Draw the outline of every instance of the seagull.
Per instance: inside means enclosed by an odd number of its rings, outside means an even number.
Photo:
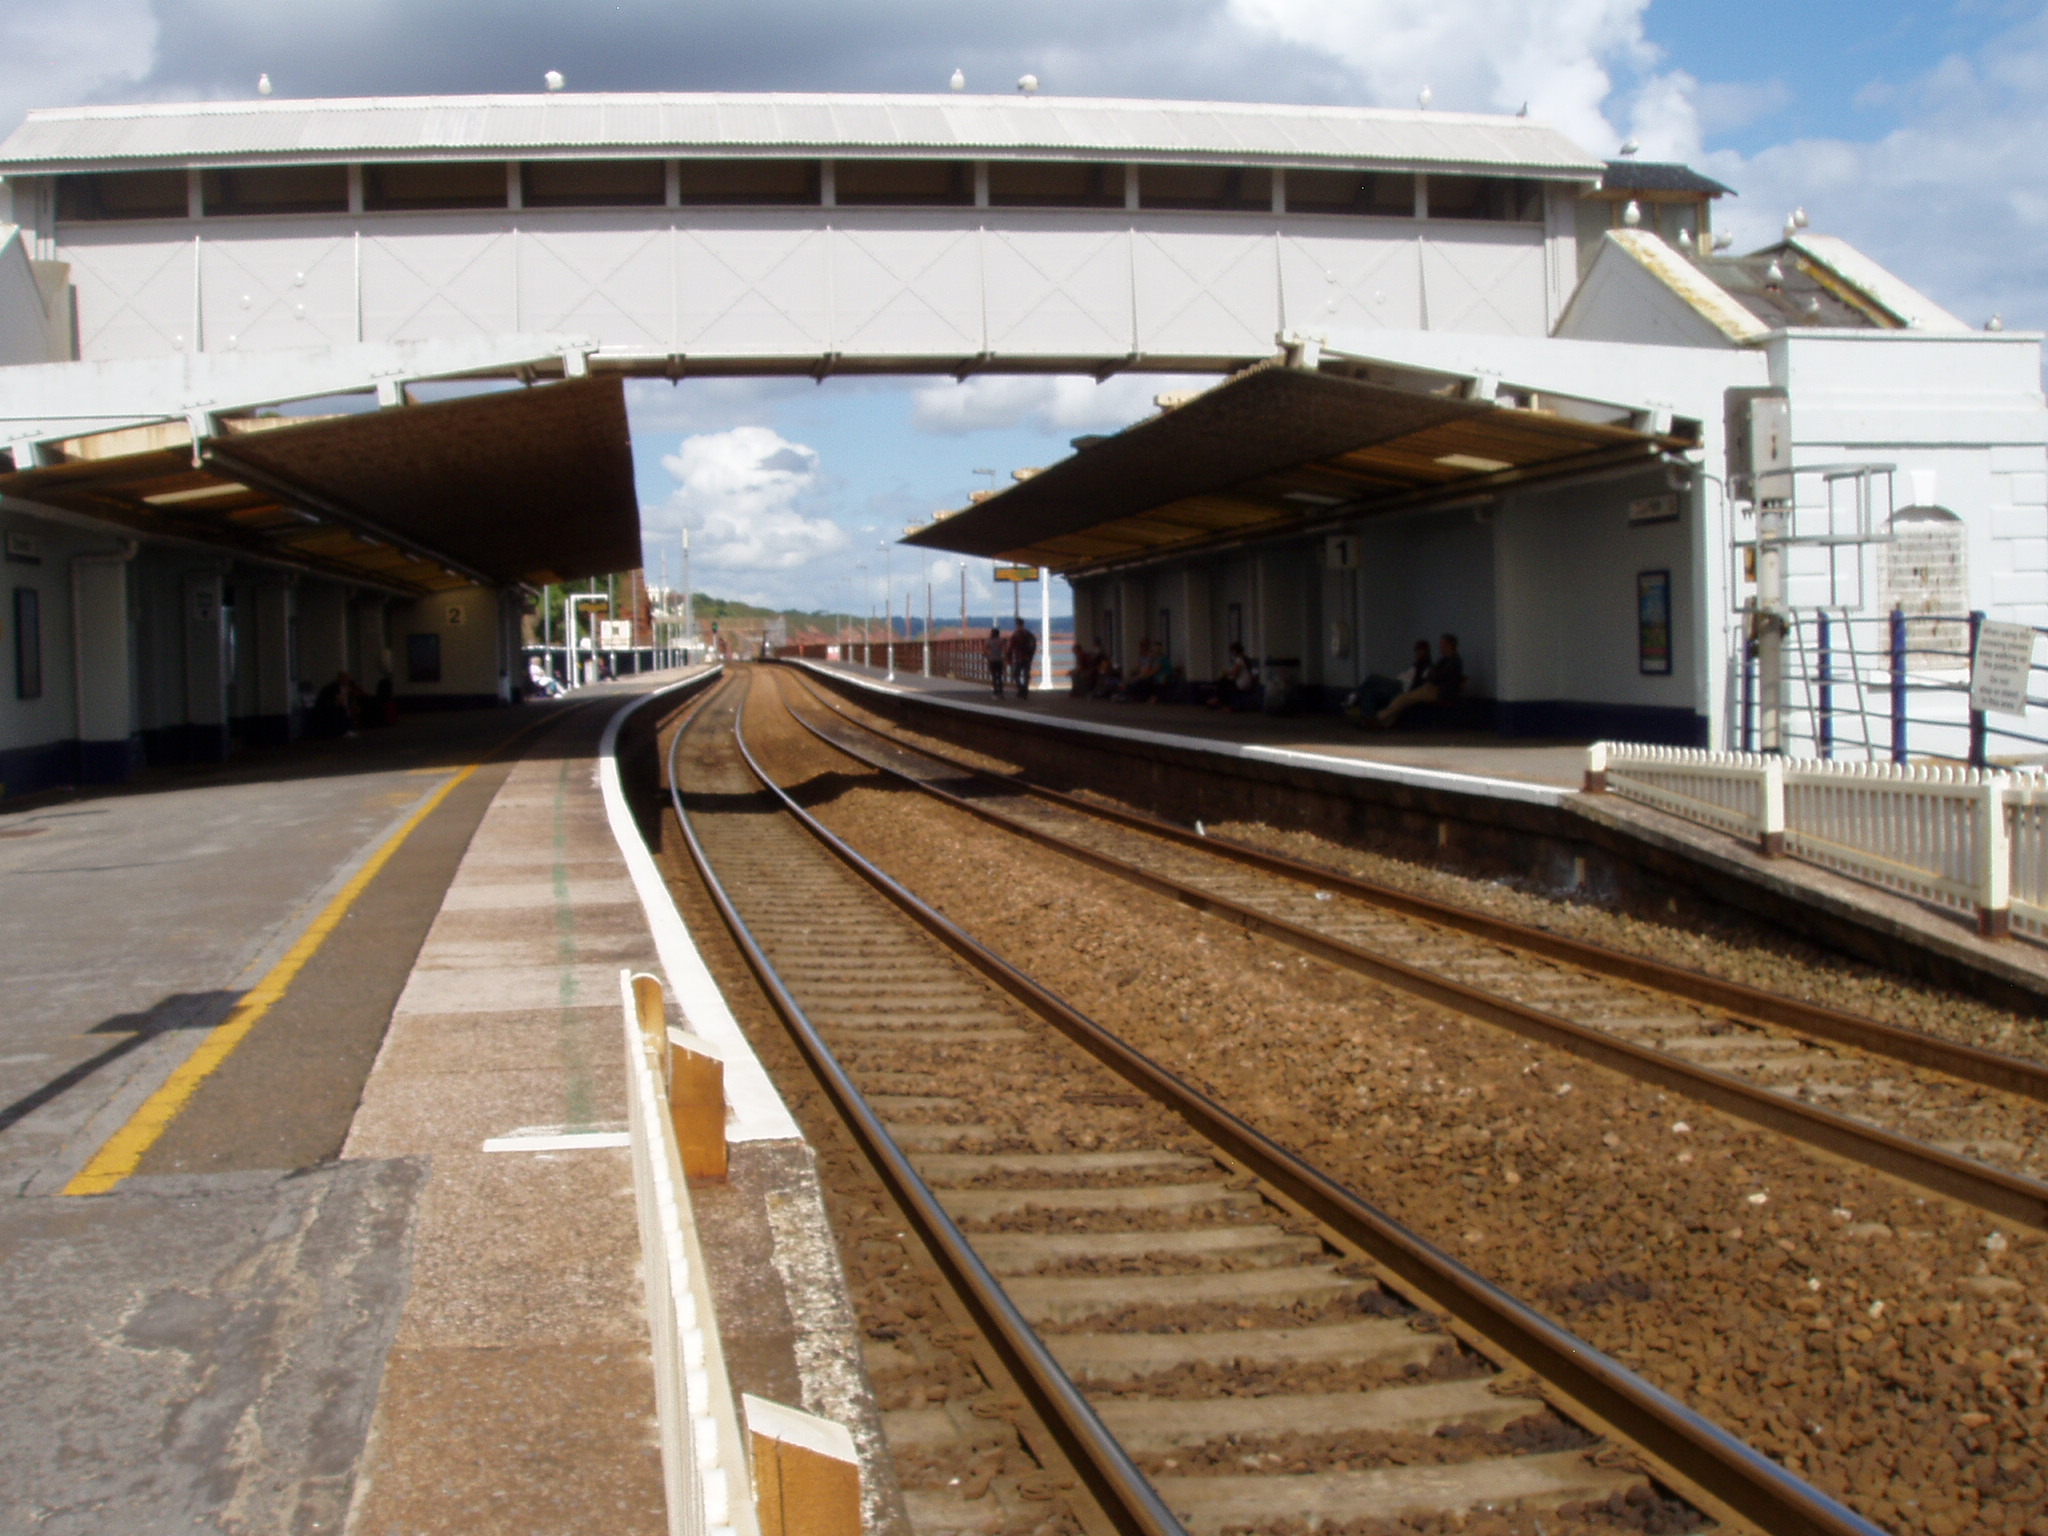
[[[955,92],[964,91],[966,84],[966,78],[963,69],[956,67],[951,76],[949,82],[950,89]]]

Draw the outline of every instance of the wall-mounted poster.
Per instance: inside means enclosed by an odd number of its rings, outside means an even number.
[[[1638,572],[1637,584],[1639,672],[1646,675],[1669,675],[1673,672],[1671,622],[1671,577],[1669,569]]]

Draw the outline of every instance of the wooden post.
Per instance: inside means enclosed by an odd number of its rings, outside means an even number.
[[[651,974],[639,973],[631,977],[632,994],[639,1024],[644,1034],[653,1039],[659,1039],[666,1023],[664,996],[661,980]]]
[[[861,1536],[862,1512],[859,1467],[851,1436],[843,1425],[750,1395],[742,1394],[753,1465],[756,1507],[762,1536]]]
[[[670,1027],[666,1032],[668,1105],[686,1178],[723,1181],[727,1176],[726,1101],[723,1088],[724,1065],[717,1047],[700,1038]]]

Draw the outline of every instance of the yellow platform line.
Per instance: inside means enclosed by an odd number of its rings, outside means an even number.
[[[562,719],[574,710],[551,714],[520,729],[459,771],[417,807],[325,907],[303,934],[193,1052],[61,1190],[61,1195],[80,1196],[107,1192],[135,1172],[143,1156],[163,1134],[210,1074],[219,1068],[259,1021],[276,1004],[364,890],[424,820],[480,767],[530,732]]]
[[[224,1062],[262,1017],[276,1004],[364,890],[429,814],[482,765],[473,762],[431,793],[341,889],[289,949],[172,1074],[62,1189],[64,1196],[104,1193],[135,1172],[147,1150],[160,1138],[206,1078]]]

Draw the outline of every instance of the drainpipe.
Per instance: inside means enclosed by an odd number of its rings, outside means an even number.
[[[69,564],[70,589],[74,723],[82,775],[85,752],[85,705],[86,695],[83,622],[81,596],[81,571],[86,566],[122,566],[133,560],[139,550],[139,542],[133,539],[123,539],[114,550],[82,552],[71,557]]]

